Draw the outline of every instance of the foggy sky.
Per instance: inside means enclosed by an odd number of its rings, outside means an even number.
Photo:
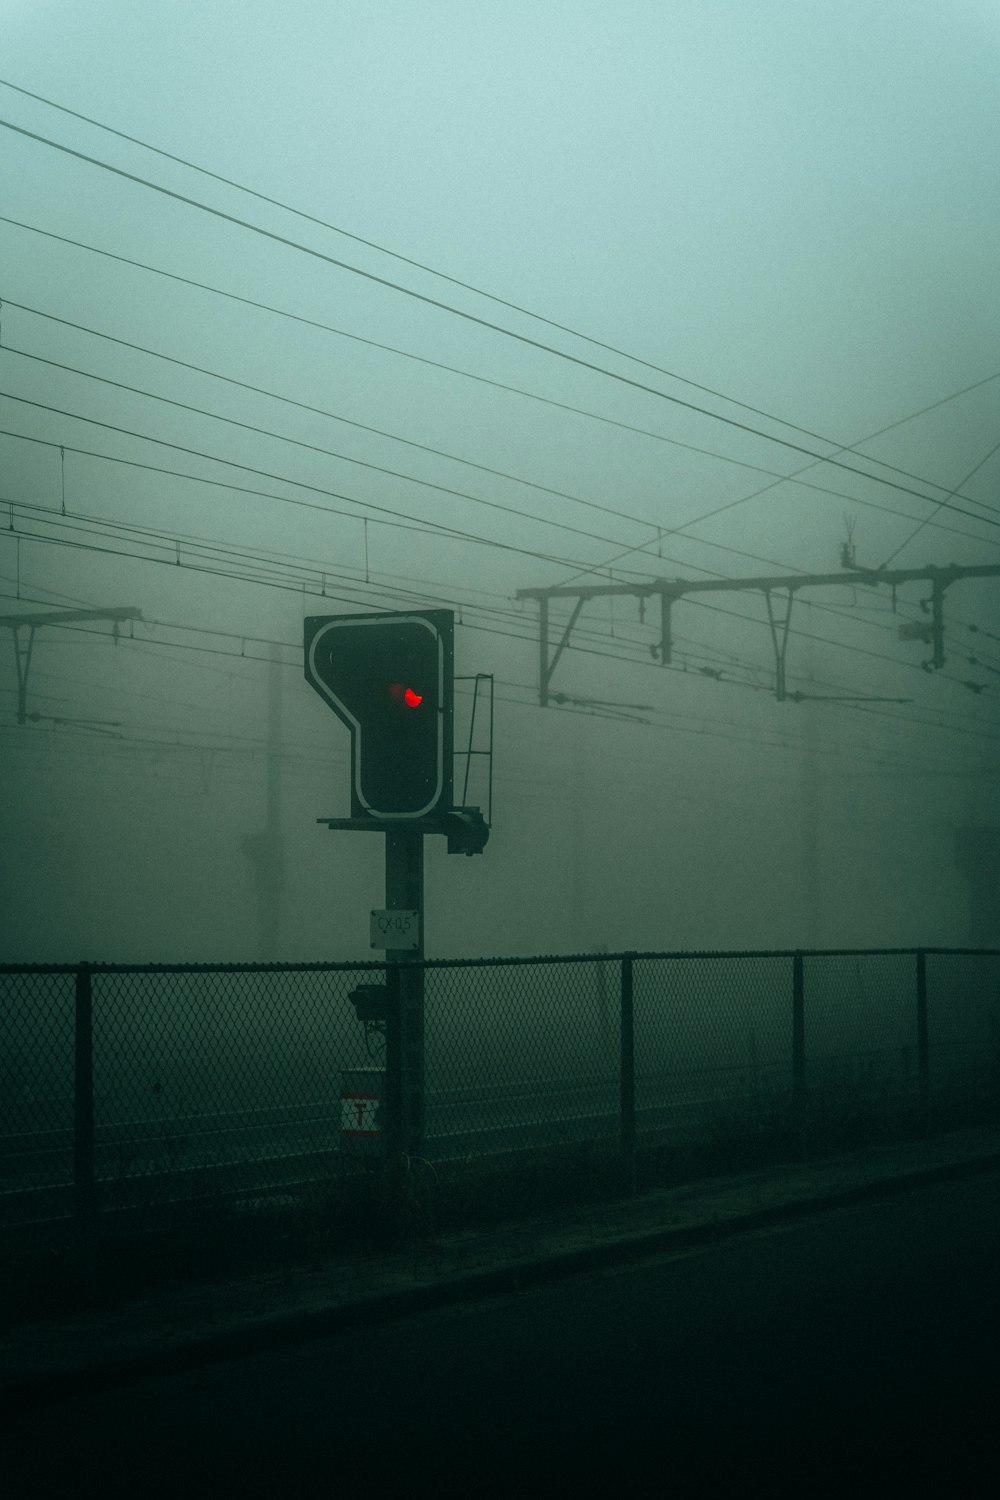
[[[430,952],[967,940],[967,888],[952,864],[956,829],[997,824],[998,580],[956,584],[947,594],[948,662],[940,674],[920,670],[928,648],[897,638],[928,589],[866,591],[849,584],[797,596],[787,659],[790,687],[827,701],[776,703],[771,640],[760,595],[727,595],[676,606],[674,672],[653,663],[654,620],[629,599],[588,605],[552,687],[631,718],[535,707],[534,606],[513,602],[517,588],[569,582],[836,571],[849,525],[861,565],[997,564],[998,546],[997,136],[1000,23],[987,3],[365,4],[0,2],[0,78],[312,216],[311,222],[3,86],[0,118],[440,303],[446,311],[3,128],[0,214],[312,321],[310,326],[0,221],[0,428],[2,609],[131,604],[144,612],[129,641],[65,630],[37,637],[28,708],[50,717],[18,727],[13,653],[1,647],[5,957],[258,957],[260,912],[242,839],[263,827],[269,655],[282,660],[282,957],[366,956],[366,910],[381,903],[377,841],[328,835],[313,819],[346,811],[346,735],[300,677],[303,615],[424,603],[459,609],[458,670],[497,673],[495,834],[482,860],[428,854]],[[845,445],[898,467],[880,484],[810,458]],[[82,327],[258,388],[253,392],[82,331]],[[495,324],[584,362],[521,343],[457,313]],[[246,425],[233,425],[121,388],[128,385]]]

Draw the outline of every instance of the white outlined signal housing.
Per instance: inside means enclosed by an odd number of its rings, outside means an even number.
[[[354,814],[383,821],[407,822],[422,818],[449,806],[451,798],[452,633],[454,616],[451,611],[438,610],[423,612],[397,612],[368,615],[316,616],[305,620],[305,677],[350,730],[352,739],[352,801]],[[365,726],[361,706],[346,701],[336,682],[336,633],[370,631],[384,635],[402,627],[426,631],[433,640],[436,677],[434,688],[436,733],[434,773],[426,799],[421,805],[399,810],[377,806],[365,788]]]

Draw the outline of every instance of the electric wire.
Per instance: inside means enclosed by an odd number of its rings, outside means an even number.
[[[682,721],[678,722],[677,715],[663,714],[656,710],[650,710],[659,716],[670,720],[669,726],[673,732],[678,730],[691,734],[707,734],[711,737],[736,740],[746,743],[752,743],[764,748],[801,749],[808,749],[812,752],[816,751],[816,746],[806,746],[801,740],[789,739],[788,735],[779,730],[773,732],[778,738],[766,738],[758,732],[738,734],[732,732],[732,725],[720,729],[716,720],[716,727],[710,730],[706,726],[704,720],[701,720],[701,727],[696,729]],[[216,648],[202,647],[190,645],[176,648],[203,654],[220,655],[236,660],[233,653],[221,652]],[[123,638],[123,645],[126,641],[130,647],[166,646],[166,643],[134,640],[130,638]],[[528,692],[534,692],[527,684],[502,683],[502,685]],[[500,694],[501,700],[526,706],[533,706],[516,699],[509,699]],[[265,657],[253,658],[257,665],[269,665],[269,659]],[[107,633],[90,631],[85,633],[98,634],[103,641],[108,639]],[[907,764],[911,769],[920,763],[911,757]],[[284,666],[299,670],[298,664],[283,662]],[[272,642],[271,644],[293,649],[284,642]],[[925,763],[936,767],[940,766],[940,762],[933,761]],[[602,717],[620,717],[614,714],[603,714]],[[559,711],[574,711],[569,708],[564,708]],[[843,753],[838,749],[835,753],[839,756]],[[147,743],[144,739],[136,743]],[[204,633],[215,634],[213,630]],[[239,736],[234,738],[252,738]],[[168,627],[180,629],[185,627]],[[988,738],[997,738],[995,735]]]
[[[4,87],[154,154],[274,207],[460,288],[605,351],[612,353],[685,385],[819,441],[834,442],[825,436],[651,362],[482,288],[319,217],[118,129],[5,79],[0,79]],[[856,445],[838,445],[841,451],[855,451]],[[859,455],[884,467],[881,460]]]
[[[189,651],[194,651],[200,654],[222,655],[231,660],[243,660],[242,649],[246,639],[233,633],[219,631],[212,629],[207,631],[202,627],[194,627],[175,624],[163,624],[163,622],[144,622],[151,625],[159,624],[160,628],[170,629],[179,632],[191,632],[216,636],[231,636],[232,639],[241,639],[241,654],[238,658],[235,652],[221,652],[216,648],[192,646],[180,646],[176,643],[166,643],[138,640],[130,640],[130,645],[147,646],[161,646],[168,651],[174,648]],[[913,720],[931,729],[944,729],[953,733],[970,734],[978,738],[994,739],[998,736],[984,734],[974,731],[962,730],[953,724],[943,724],[925,720]],[[871,714],[881,717],[895,719],[911,719],[913,716],[892,714],[859,705],[844,705],[837,703],[837,707],[850,707],[859,712]],[[268,641],[261,641],[257,643],[272,646],[278,646],[297,653],[297,648],[286,642]],[[772,741],[761,740],[759,734],[755,736],[738,736],[742,739],[749,739],[765,745],[772,744]],[[262,665],[268,658],[257,657],[247,659]],[[100,636],[102,640],[110,640],[107,632],[89,632]],[[940,774],[953,774],[953,767],[942,767]],[[587,654],[598,655],[609,655],[605,652],[591,651]],[[787,738],[781,742],[781,748],[788,748]],[[287,666],[294,666],[298,671],[298,663],[283,663]],[[75,600],[70,602],[86,605],[86,601]],[[804,746],[800,744],[800,748],[814,750],[816,747]],[[500,632],[493,630],[493,634],[507,634],[507,632]],[[975,717],[967,714],[961,717]],[[524,639],[515,635],[514,639]],[[534,691],[525,687],[524,691]],[[130,638],[121,637],[123,641]],[[688,729],[687,732],[698,732]],[[735,738],[731,735],[727,735],[728,738]],[[619,717],[613,714],[609,717]],[[75,631],[80,627],[73,627]],[[567,708],[560,711],[569,711]],[[978,774],[976,771],[969,774]],[[673,727],[677,727],[676,722]]]
[[[671,536],[688,536],[692,528],[705,521],[754,499],[776,485],[787,482],[802,483],[804,488],[814,489],[820,493],[851,500],[856,497],[822,486],[814,486],[800,480],[800,475],[817,465],[812,463],[788,475],[773,475],[773,483],[724,504],[676,526],[663,527],[646,518],[633,515],[621,509],[602,504],[492,467],[372,426],[252,384],[130,341],[118,338],[100,330],[62,318],[29,305],[3,298],[3,306],[16,308],[27,313],[176,366],[316,415],[322,416],[431,454],[533,489],[651,530],[655,533],[647,542],[628,549],[600,566],[610,566],[622,559],[648,549],[655,543],[658,547],[657,561],[673,561],[682,567],[680,560],[662,554],[662,541]],[[548,525],[572,531],[577,529],[564,523],[472,496],[466,496],[470,500]],[[785,566],[774,559],[766,558],[735,547],[698,538],[698,544],[776,566]],[[914,418],[909,416],[889,424],[861,441],[869,442]],[[0,346],[31,358],[38,357],[4,343]],[[170,400],[165,397],[161,398],[150,392],[142,392],[152,399]],[[955,498],[961,491],[961,485],[951,491],[951,498]],[[446,493],[462,497],[463,492],[448,489]],[[581,535],[594,536],[594,533],[579,531]],[[74,372],[89,376],[90,372],[78,371]],[[219,420],[231,420],[220,415]],[[421,480],[413,480],[418,483],[427,483]],[[97,380],[105,377],[91,376]],[[362,461],[349,459],[350,463]],[[126,386],[130,391],[137,388]]]
[[[600,512],[656,530],[656,523],[626,514],[620,510],[475,461],[356,420],[339,413],[330,411],[173,356],[72,321],[4,297],[2,306],[15,308],[125,348],[316,415],[322,416],[360,430],[479,471]],[[519,516],[526,513],[514,510]],[[10,348],[5,342],[1,347]]]
[[[652,709],[658,718],[667,718],[666,724],[652,727],[695,736],[734,741],[752,745],[761,750],[777,749],[832,756],[838,759],[862,759],[866,764],[872,761],[884,764],[878,751],[851,751],[838,746],[826,749],[805,742],[780,730],[773,731],[770,738],[758,732],[738,733],[731,724],[716,720],[712,728],[701,716],[689,716],[698,719],[698,727]],[[122,735],[117,738],[140,747],[154,745],[167,748],[187,748],[214,752],[232,749],[237,753],[264,748],[265,742],[259,737],[234,735],[227,731],[227,738],[241,742],[230,746],[215,743],[208,745],[159,740],[151,741],[147,735],[141,737]],[[920,774],[939,774],[978,775],[977,769],[965,771],[951,763],[911,757],[904,762],[892,762],[906,770]],[[565,704],[558,711],[616,719],[633,719],[634,715],[598,712]],[[317,763],[327,766],[331,757],[338,758],[337,752],[316,746],[302,747],[304,752],[314,752]],[[497,700],[518,707],[534,707],[534,703],[500,693]],[[501,682],[501,686],[531,694],[534,690],[525,684]],[[187,646],[179,649],[210,654],[229,655],[203,647]],[[39,701],[63,703],[65,698],[39,694]],[[129,645],[154,646],[160,643],[134,641]],[[257,665],[268,665],[267,658],[256,658]],[[206,730],[205,734],[218,738],[218,731]],[[23,727],[0,724],[0,728],[10,729]],[[650,720],[642,719],[641,723],[650,724]]]
[[[171,152],[4,79],[0,79],[0,85],[156,155],[329,231],[483,298],[605,351],[619,356],[683,384],[820,441],[831,441],[822,435],[653,363],[464,280],[378,243]]]
[[[390,477],[541,525],[545,525],[587,538],[616,545],[612,538],[554,519],[451,487],[343,453],[185,402],[140,387],[38,355],[5,343],[2,350],[8,353],[194,414],[231,425],[246,431]],[[642,522],[644,526],[656,531],[655,522]],[[616,514],[607,507],[594,506],[610,514]]]
[[[412,516],[399,510],[286,476],[127,428],[1,390],[0,396],[33,408],[76,420],[107,430],[269,479],[349,503],[376,513],[375,518],[380,524],[401,525],[398,521],[383,518],[403,516],[413,524],[411,529],[562,565],[572,566],[573,562],[537,550],[483,537],[458,528]],[[296,497],[268,496],[283,503],[329,515],[341,515],[357,522],[364,518],[350,512],[344,512]],[[68,451],[82,451],[69,444],[58,444],[47,440],[28,438],[29,441],[46,442],[48,446],[64,447]],[[17,438],[21,433],[10,433]]]
[[[568,567],[586,566],[580,562],[478,535],[458,528],[412,516],[394,507],[385,507],[344,493],[170,441],[1,390],[0,395],[17,403],[82,422],[261,477],[336,499],[376,513],[370,518],[377,524],[449,538]],[[101,454],[73,445],[40,438],[7,429],[0,429],[0,434],[41,445],[164,473],[223,489],[241,490],[241,486],[166,469],[158,470],[157,466],[116,456]],[[356,522],[363,519],[355,513],[296,497],[252,490],[244,492],[323,514],[339,516]],[[698,566],[695,571],[712,572]]]
[[[904,541],[900,543],[881,566],[886,568],[912,541],[921,530],[932,522],[933,518],[941,509],[944,502],[938,502],[930,516],[924,518]],[[1000,449],[1000,440],[989,449],[989,450],[973,467],[957,485],[956,490],[963,488],[985,465]]]
[[[496,625],[476,625],[470,621],[465,621],[466,628],[485,631],[493,635],[510,638],[522,642],[530,641],[531,637],[521,633],[513,633],[498,629]],[[581,654],[603,657],[607,659],[621,661],[622,653],[603,650],[578,644],[567,648]],[[766,622],[743,615],[738,612],[721,609],[717,606],[704,605],[702,606],[716,612],[735,616],[757,626],[762,629],[766,627]],[[842,648],[859,654],[888,662],[892,665],[898,667],[900,663],[879,653],[855,646]],[[744,683],[735,678],[728,679],[730,685],[755,688],[760,691],[769,691],[758,684]],[[797,631],[796,633],[808,639],[817,639],[828,645],[832,644],[824,638],[812,636],[809,632]],[[113,551],[113,549],[105,549],[85,547],[79,543],[63,543],[63,545],[97,551]],[[654,670],[659,671],[666,670],[683,673],[683,668],[655,666]],[[640,659],[638,663],[633,661],[633,665],[637,664],[648,668],[653,665],[647,660]],[[193,571],[211,573],[213,569],[197,567]],[[348,603],[356,603],[356,599],[348,598],[342,601]],[[289,587],[288,585],[272,584],[272,587]],[[915,665],[907,663],[913,670],[920,670]],[[891,717],[904,718],[908,716],[895,715]],[[300,588],[294,588],[294,592],[301,593]],[[795,675],[792,674],[791,680],[796,681]],[[843,707],[852,707],[846,703]],[[991,739],[996,736],[986,736]],[[961,731],[972,733],[974,731]]]
[[[787,474],[600,413],[552,398],[353,333],[313,319],[178,274],[0,214],[1,222],[88,252],[268,313],[485,385],[591,420],[718,461],[764,474],[778,481],[790,478]],[[858,440],[860,445],[999,379],[999,371],[973,382],[880,429],[878,433]],[[949,487],[870,455],[859,455],[883,468],[945,492]],[[856,497],[819,485],[802,485],[828,494],[852,500]],[[674,531],[681,531],[715,515],[714,511],[685,523]],[[837,451],[854,452],[856,446],[834,445]],[[956,497],[972,504],[983,503],[961,493]],[[751,495],[731,503],[738,504],[755,497]],[[701,545],[718,546],[722,544],[704,541]],[[815,466],[812,462],[798,473]],[[932,496],[921,496],[932,504]]]
[[[832,613],[837,613],[843,617],[843,610],[839,610],[834,606],[818,606],[821,607],[825,607],[825,609]],[[259,492],[259,490],[250,490],[250,493],[256,493],[256,495],[261,495],[262,492]],[[705,568],[699,568],[699,571],[712,571]],[[127,387],[127,389],[136,390],[135,387]],[[193,475],[183,475],[186,477],[193,478]],[[772,559],[762,559],[762,561],[772,561]],[[274,496],[274,498],[283,498],[283,496]],[[204,483],[211,483],[211,481],[204,480]],[[63,447],[60,446],[60,452],[63,452]],[[220,460],[220,462],[228,462],[228,460]],[[553,522],[553,525],[558,525],[558,523]],[[150,395],[150,393],[144,393],[144,395]],[[672,561],[678,561],[678,559],[672,559]],[[176,471],[164,471],[167,472],[178,472]],[[221,419],[224,420],[232,420],[230,419]],[[42,314],[42,318],[46,316]],[[255,429],[255,431],[259,431],[259,429]],[[81,450],[81,452],[85,452],[85,450]],[[41,441],[39,440],[32,440],[35,441]],[[91,332],[88,329],[87,332]],[[352,516],[351,519],[355,519]],[[83,420],[88,420],[86,419],[80,419]],[[639,523],[644,523],[642,522],[636,522]]]
[[[620,373],[503,326],[342,260],[325,252],[232,214],[35,132],[0,117],[0,126],[28,139],[237,227],[258,235],[285,248],[291,249],[537,350],[735,429],[883,485],[926,500],[927,496],[895,481],[874,475],[785,438],[779,437]],[[941,508],[959,510],[945,500]]]
[[[230,462],[227,460],[219,460],[217,461],[226,462]],[[361,503],[363,504],[365,502],[350,502],[353,503]],[[929,499],[929,497],[928,497],[924,497],[922,498]],[[15,397],[14,399],[20,399]],[[294,481],[290,481],[288,482],[293,482],[294,484]],[[346,498],[350,499],[350,496]],[[278,476],[272,476],[275,477],[280,477]],[[82,419],[85,420],[89,420],[87,419]],[[646,524],[650,524],[652,523],[648,523]],[[100,424],[103,425],[105,424]]]
[[[16,533],[36,542],[125,557],[220,577],[235,578],[240,582],[255,583],[300,594],[311,594],[348,603],[356,603],[359,583],[341,577],[338,584],[335,568],[321,569],[311,563],[304,566],[282,562],[283,573],[274,578],[258,574],[234,574],[222,566],[216,551],[224,553],[229,549],[209,543],[189,543],[192,548],[199,546],[207,548],[207,555],[201,559],[194,553],[183,558],[172,535],[156,538],[152,528],[142,528],[145,540],[159,540],[170,549],[167,556],[148,556],[136,553],[127,547],[99,546],[91,541],[84,542],[65,537],[51,537],[32,532]],[[921,670],[918,664],[903,662],[884,653],[790,627],[789,635],[818,642],[833,648],[883,661],[898,669]],[[686,601],[694,607],[730,617],[764,629],[767,622],[746,613],[698,599]],[[49,509],[46,516],[49,524],[69,532],[80,529],[76,522],[93,523],[89,517],[64,517]],[[126,532],[140,530],[126,523],[100,522]],[[0,503],[11,507],[19,503],[0,496]],[[100,532],[111,541],[124,540],[111,533]],[[266,564],[266,559],[256,559],[262,571]],[[816,610],[827,610],[829,606],[811,605]],[[416,596],[426,601],[428,596],[422,592]],[[29,507],[37,514],[44,507]],[[493,614],[511,613],[494,610]]]

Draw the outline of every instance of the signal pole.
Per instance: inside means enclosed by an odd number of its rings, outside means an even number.
[[[387,910],[417,911],[417,946],[408,952],[409,963],[387,958],[387,983],[389,1002],[387,1016],[387,1087],[390,1101],[389,1118],[400,1139],[390,1142],[390,1148],[415,1156],[422,1155],[424,1132],[424,979],[422,962],[425,952],[424,929],[424,885],[423,832],[405,827],[386,829],[385,896]]]
[[[412,1156],[422,1153],[425,1128],[424,1046],[424,834],[445,835],[449,853],[480,854],[490,833],[479,807],[453,805],[454,615],[450,610],[307,617],[304,623],[304,670],[306,679],[351,732],[351,818],[318,818],[332,830],[377,832],[385,835],[385,912],[372,912],[371,946],[386,949],[386,987],[362,986],[351,997],[358,1006],[374,1006],[370,1019],[384,1019],[386,1030],[386,1143],[391,1153]],[[474,754],[493,754],[473,748],[474,707],[467,760]],[[406,919],[405,933],[394,925]]]

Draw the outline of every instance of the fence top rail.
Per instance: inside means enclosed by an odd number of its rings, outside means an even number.
[[[350,960],[258,963],[252,962],[160,963],[134,964],[84,961],[77,963],[0,963],[0,975],[77,975],[83,970],[93,975],[106,974],[275,974],[355,972],[382,972],[389,966],[431,969],[505,968],[550,965],[617,963],[625,961],[731,960],[817,958],[951,956],[1000,957],[999,948],[935,947],[897,948],[687,950],[591,952],[562,955],[503,956],[412,960]]]

